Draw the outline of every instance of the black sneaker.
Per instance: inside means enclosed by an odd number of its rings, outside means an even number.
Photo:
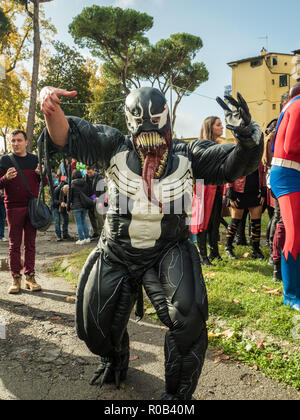
[[[202,265],[207,266],[214,266],[214,263],[213,265],[207,256],[201,256],[200,254],[200,260]]]
[[[233,248],[228,248],[225,250],[227,257],[228,255],[229,259],[237,259],[237,258],[234,253]]]
[[[259,248],[251,250],[253,251],[251,255],[252,259],[257,259],[264,260],[265,258],[263,254]]]
[[[73,236],[72,238],[69,234],[65,236],[63,236],[63,240],[74,240]]]

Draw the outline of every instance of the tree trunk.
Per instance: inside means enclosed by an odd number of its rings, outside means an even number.
[[[174,106],[173,108],[172,123],[172,133],[174,133],[174,129],[176,120],[176,115],[178,106],[182,98],[181,96],[181,98],[178,96]]]
[[[30,102],[27,123],[28,151],[32,151],[33,134],[34,130],[35,119],[37,96],[37,90],[39,70],[40,55],[41,43],[40,38],[39,15],[39,0],[33,0],[34,10],[32,18],[33,19],[34,35],[34,42],[33,65],[31,83],[31,89]]]
[[[3,134],[4,149],[4,153],[6,154],[7,152],[7,143],[6,134]]]

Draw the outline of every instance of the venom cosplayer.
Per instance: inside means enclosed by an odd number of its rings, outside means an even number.
[[[125,136],[115,128],[101,125],[93,125],[82,119],[65,116],[60,106],[59,96],[75,97],[76,91],[68,92],[61,89],[46,87],[41,91],[41,102],[52,150],[61,151],[88,165],[105,169],[109,182],[109,209],[99,244],[87,259],[80,276],[77,294],[76,325],[79,338],[84,340],[91,352],[101,356],[101,364],[92,381],[101,377],[101,386],[104,382],[115,381],[117,388],[126,377],[129,360],[129,338],[126,325],[142,284],[160,319],[169,329],[165,338],[165,372],[166,390],[160,399],[179,400],[191,399],[201,372],[207,346],[206,322],[208,315],[207,296],[197,249],[189,240],[189,231],[186,221],[187,216],[184,205],[186,193],[193,190],[193,179],[204,179],[206,184],[225,184],[253,172],[259,166],[263,146],[261,129],[251,119],[247,105],[239,94],[237,101],[230,97],[226,98],[237,108],[234,112],[218,97],[217,102],[224,108],[228,125],[238,140],[237,144],[216,144],[210,141],[194,141],[189,143],[171,138],[170,116],[165,97],[156,88],[141,88],[129,94],[125,103],[125,113],[130,136]]]

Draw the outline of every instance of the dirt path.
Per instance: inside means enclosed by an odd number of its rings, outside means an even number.
[[[43,288],[42,292],[34,294],[24,291],[19,295],[7,295],[7,289],[10,279],[8,271],[0,271],[0,400],[62,400],[88,399],[93,400],[143,400],[158,399],[164,390],[164,376],[163,372],[164,356],[163,348],[165,328],[147,321],[137,323],[131,319],[129,323],[129,332],[131,340],[131,359],[125,389],[117,390],[111,385],[105,385],[101,390],[96,386],[90,386],[88,382],[98,364],[98,358],[89,352],[84,343],[77,339],[74,327],[74,314],[75,306],[72,297],[75,293],[75,288],[61,278],[52,278],[41,271],[48,259],[57,255],[63,255],[76,249],[74,243],[56,243],[53,230],[44,234],[39,234],[37,244],[37,267],[39,271],[38,280]],[[234,399],[251,400],[255,399],[278,400],[300,400],[300,393],[290,388],[283,387],[260,373],[242,365],[228,361],[214,364],[215,354],[210,351],[207,355],[206,362],[194,398],[198,400],[227,400]],[[0,243],[0,260],[6,258],[8,247],[7,243]]]

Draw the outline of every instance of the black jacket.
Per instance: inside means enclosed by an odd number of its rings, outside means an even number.
[[[89,196],[96,195],[97,198],[105,192],[104,184],[103,180],[104,180],[103,176],[96,172],[95,171],[95,175],[92,177],[90,177],[87,175],[86,174],[84,178],[89,188]]]
[[[83,178],[80,178],[72,180],[71,184],[70,195],[70,206],[71,210],[76,210],[84,208],[80,199],[80,192],[82,192],[87,195],[89,195],[89,189],[87,184]]]
[[[54,190],[54,199],[53,208],[59,209],[61,201],[60,198],[60,194],[61,190],[64,185],[67,185],[67,182],[62,181]]]

